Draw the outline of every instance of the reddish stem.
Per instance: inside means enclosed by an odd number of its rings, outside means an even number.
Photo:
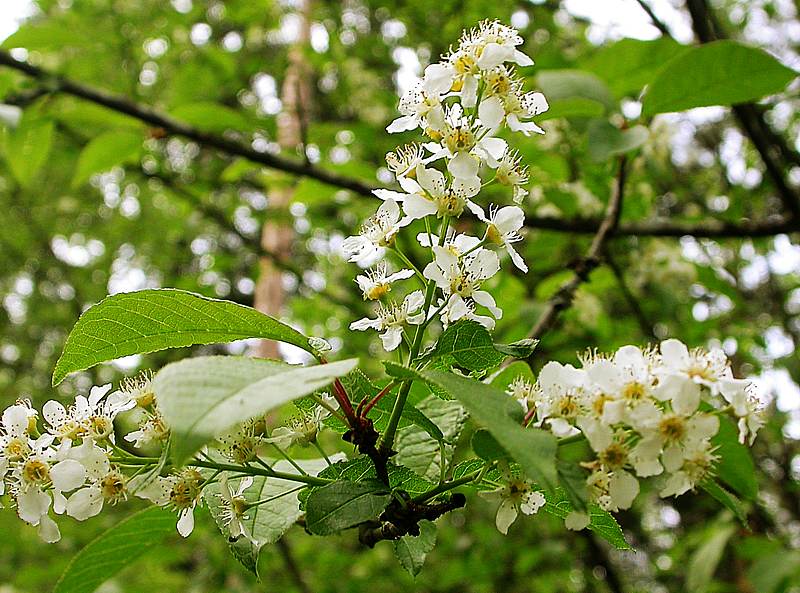
[[[523,426],[527,426],[535,414],[537,408],[533,407],[526,413],[522,423]]]
[[[380,400],[383,397],[389,392],[394,385],[394,383],[390,383],[383,389],[373,398],[366,404],[360,412],[361,417],[365,417],[369,412]],[[359,409],[361,406],[359,404]]]

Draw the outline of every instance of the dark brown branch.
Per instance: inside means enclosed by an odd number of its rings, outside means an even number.
[[[672,36],[670,31],[664,22],[660,20],[649,5],[645,0],[636,0],[642,9],[646,12],[650,19],[652,23],[664,36],[668,37],[672,37]]]
[[[332,186],[350,190],[360,195],[370,196],[373,186],[359,180],[332,172],[288,158],[256,151],[244,143],[200,130],[171,118],[151,108],[51,73],[28,63],[15,60],[7,52],[0,50],[0,64],[19,71],[38,80],[47,92],[57,91],[77,97],[138,119],[150,125],[161,128],[169,134],[180,135],[226,153],[241,156],[257,163],[293,174],[312,178]],[[614,236],[628,235],[673,237],[690,236],[715,238],[734,237],[758,237],[800,231],[800,223],[784,219],[773,221],[764,221],[736,223],[719,221],[704,221],[700,223],[688,223],[661,221],[625,223],[613,232]],[[525,224],[531,228],[573,233],[596,233],[602,221],[593,219],[579,219],[567,220],[551,217],[529,217]],[[791,155],[792,151],[786,146],[781,152]]]
[[[642,333],[648,339],[658,340],[653,328],[653,325],[647,317],[638,299],[632,292],[625,279],[623,271],[619,266],[614,258],[608,250],[606,250],[605,257],[606,263],[617,281],[620,290],[629,308],[636,318]]]
[[[288,571],[301,593],[312,593],[312,589],[305,580],[295,559],[290,546],[285,536],[277,540],[277,546]]]
[[[791,151],[780,136],[773,131],[764,119],[761,111],[752,103],[733,105],[733,112],[744,133],[751,141],[758,152],[786,210],[794,220],[800,219],[800,197],[788,184],[784,173],[785,167],[779,161],[779,157],[791,155]],[[698,40],[703,44],[727,37],[715,17],[706,0],[686,0],[686,5],[691,17],[693,29]]]
[[[539,339],[553,326],[560,313],[570,307],[579,286],[588,280],[590,273],[599,266],[601,257],[604,251],[606,243],[613,233],[618,224],[623,200],[627,169],[627,160],[623,155],[619,160],[619,166],[615,185],[608,203],[604,217],[585,256],[578,263],[575,267],[573,277],[562,285],[553,297],[549,300],[545,309],[528,335],[529,338]]]
[[[52,73],[28,63],[15,60],[8,52],[0,50],[0,64],[16,70],[39,81],[48,89],[77,97],[130,116],[172,135],[178,135],[226,153],[243,157],[253,162],[292,174],[312,178],[327,184],[350,190],[363,195],[370,195],[373,187],[361,181],[334,173],[294,159],[257,151],[245,143],[212,133],[202,131],[151,108],[134,102],[124,97],[99,90]]]
[[[800,231],[800,222],[778,217],[773,220],[758,221],[744,220],[740,222],[723,221],[713,219],[695,223],[665,220],[639,221],[622,223],[610,233],[615,237],[630,236],[680,237],[689,236],[711,238],[724,238],[765,237]],[[527,228],[547,230],[558,232],[592,234],[597,232],[603,220],[585,218],[563,219],[555,217],[546,217],[526,216],[526,224]]]

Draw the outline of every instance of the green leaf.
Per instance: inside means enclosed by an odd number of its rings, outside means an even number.
[[[541,71],[537,76],[537,84],[549,101],[555,102],[566,99],[581,98],[595,102],[605,107],[606,111],[611,110],[615,104],[614,100],[607,86],[600,78],[589,72],[578,70],[568,70],[549,70]]]
[[[800,571],[800,550],[780,550],[776,551],[771,551],[755,561],[746,576],[752,585],[752,590],[761,593],[777,593],[785,591],[784,586],[795,583]],[[788,579],[795,579],[793,582]]]
[[[719,432],[712,439],[712,444],[717,447],[716,453],[720,458],[715,467],[718,478],[733,489],[737,494],[748,500],[755,500],[758,493],[758,484],[754,464],[749,449],[738,441],[738,430],[734,423],[727,417],[720,417],[720,425]]]
[[[537,121],[543,121],[562,118],[583,117],[598,117],[603,115],[605,111],[605,104],[592,99],[581,97],[573,97],[550,101],[548,110],[537,117]]]
[[[335,482],[314,490],[309,496],[306,505],[306,527],[310,533],[320,535],[330,535],[378,517],[388,505],[391,495],[384,484],[374,480],[356,482],[344,480]]]
[[[258,559],[261,549],[266,545],[277,542],[295,523],[302,514],[298,497],[298,482],[260,476],[253,476],[253,483],[243,494],[246,500],[251,503],[269,500],[251,508],[246,512],[243,524],[255,541],[244,538],[229,542],[233,555],[249,570],[257,574]],[[221,501],[219,497],[221,484],[217,481],[205,487],[203,495],[210,513],[215,520],[222,534],[230,539],[230,532],[223,519]],[[310,475],[316,475],[328,465],[324,459],[294,461]],[[277,471],[288,473],[298,473],[296,468],[285,459],[268,462]],[[235,490],[241,481],[240,479],[229,479],[229,486]]]
[[[734,525],[727,524],[713,526],[705,540],[691,556],[687,568],[686,589],[692,593],[701,593],[706,591],[720,561],[725,548],[736,529]]]
[[[683,52],[668,63],[649,87],[643,102],[643,115],[648,116],[660,113],[679,111],[710,105],[731,105],[756,100],[765,96],[781,92],[797,75],[795,71],[783,65],[776,59],[761,49],[746,46],[730,40],[723,40],[699,46]]]
[[[591,57],[585,64],[586,69],[594,73],[605,81],[616,97],[640,91],[644,86],[652,82],[662,68],[673,58],[689,48],[666,36],[653,40],[624,39],[603,48],[592,52]]]
[[[26,111],[17,127],[9,135],[6,145],[6,159],[13,175],[22,187],[26,187],[30,185],[37,173],[47,160],[53,142],[54,125],[52,121]]]
[[[476,455],[480,458],[486,461],[493,461],[503,459],[508,459],[509,456],[505,449],[501,446],[488,430],[480,429],[473,434],[471,441],[471,446]]]
[[[81,152],[71,184],[73,188],[77,188],[88,180],[94,174],[107,171],[115,166],[138,159],[142,149],[142,134],[130,131],[114,130],[99,135],[86,145]]]
[[[423,520],[419,522],[420,534],[417,536],[404,536],[393,542],[395,555],[402,566],[412,577],[416,577],[420,572],[424,564],[428,553],[434,549],[436,543],[437,533],[436,525],[432,521]]]
[[[440,480],[442,469],[442,452],[446,462],[452,456],[455,443],[463,427],[466,417],[464,409],[458,402],[451,400],[443,400],[434,396],[430,396],[418,404],[417,409],[434,423],[441,432],[442,439],[431,438],[430,432],[418,426],[409,426],[398,431],[395,449],[399,452],[393,459],[399,464],[430,480],[436,481]]]
[[[147,353],[169,348],[233,341],[252,337],[279,340],[311,351],[307,338],[293,328],[255,310],[235,303],[208,298],[189,292],[172,289],[150,289],[109,296],[84,312],[68,336],[64,349],[56,365],[53,376],[53,385],[60,383],[69,373],[87,369],[99,363],[134,354]]]
[[[587,130],[588,146],[588,152],[591,158],[596,162],[604,161],[614,155],[622,154],[638,148],[646,142],[649,136],[649,131],[646,127],[639,125],[629,129],[621,130],[604,119],[595,119],[590,122]]]
[[[522,359],[528,358],[535,350],[539,342],[539,340],[527,338],[508,344],[494,344],[494,348],[499,352],[512,357]]]
[[[495,367],[503,361],[505,355],[497,350],[488,331],[479,323],[469,320],[463,320],[452,325],[442,333],[432,354],[432,358],[443,358],[458,366],[471,371],[484,371]]]
[[[204,130],[216,132],[223,132],[227,130],[243,131],[250,128],[247,118],[237,111],[226,106],[211,102],[198,102],[194,103],[188,103],[175,108],[171,111],[171,115],[181,121]]]
[[[525,473],[542,487],[551,491],[555,488],[557,482],[556,467],[556,439],[553,435],[542,430],[522,427],[515,417],[519,415],[520,408],[516,401],[495,388],[475,380],[442,371],[428,370],[421,373],[424,378],[449,392],[453,397],[461,402],[474,420],[488,430],[497,441],[520,466]]]
[[[631,549],[619,525],[612,515],[595,504],[587,506],[590,522],[588,529],[604,539],[617,549],[624,550]],[[557,488],[554,492],[545,494],[546,503],[543,509],[547,512],[561,519],[565,519],[574,509],[565,491],[561,488]]]
[[[733,512],[737,519],[745,526],[747,526],[747,512],[738,498],[734,494],[730,492],[715,481],[711,479],[706,479],[699,486],[721,504]]]
[[[160,409],[171,431],[173,462],[180,466],[203,445],[237,424],[322,388],[353,369],[358,361],[354,359],[307,367],[289,365],[283,362],[232,356],[211,356],[187,359],[167,365],[157,373],[153,380],[153,388],[158,397]]]
[[[159,544],[169,534],[174,533],[176,520],[175,514],[158,507],[151,507],[128,517],[110,529],[104,532],[82,549],[70,562],[55,586],[54,593],[90,593],[131,563],[138,561],[148,550]]]

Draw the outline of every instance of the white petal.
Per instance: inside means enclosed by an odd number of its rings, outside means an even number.
[[[400,344],[402,340],[402,327],[398,326],[392,326],[386,330],[383,334],[380,335],[384,349],[388,352],[395,350]]]
[[[493,96],[481,101],[478,109],[480,122],[487,128],[492,129],[497,127],[502,123],[505,113],[501,99],[499,97]]]
[[[79,521],[83,521],[100,513],[103,507],[104,500],[100,489],[95,487],[80,489],[70,497],[67,503],[66,510],[68,515]]]
[[[624,471],[618,471],[612,476],[609,482],[609,493],[614,502],[615,506],[621,509],[629,509],[639,492],[639,483],[637,479],[629,473]]]
[[[418,194],[412,194],[407,197],[403,204],[403,212],[411,219],[420,219],[437,213],[437,207],[435,203]]]
[[[585,529],[590,524],[590,519],[587,514],[576,511],[571,511],[565,519],[565,525],[567,529],[578,531]]]
[[[424,74],[423,87],[427,94],[432,95],[440,95],[449,91],[452,85],[454,74],[454,69],[452,65],[448,64],[442,64],[438,63],[429,65],[425,70]]]
[[[377,197],[382,200],[387,200],[391,199],[397,202],[401,202],[405,200],[408,196],[408,194],[385,189],[375,189],[372,193]]]
[[[187,508],[181,511],[177,525],[177,532],[183,537],[188,537],[192,532],[194,528],[194,523],[193,508]]]
[[[661,342],[660,346],[660,350],[663,362],[668,366],[674,369],[684,369],[689,365],[690,359],[688,349],[685,344],[676,339],[669,339]]]
[[[37,525],[43,516],[47,514],[51,503],[51,499],[49,495],[36,488],[32,488],[25,492],[21,492],[17,497],[17,512],[19,517],[24,521],[33,525]]]
[[[82,485],[85,479],[86,473],[84,466],[76,460],[68,459],[55,464],[51,469],[50,474],[54,488],[60,491],[68,492]]]
[[[457,178],[471,178],[477,175],[480,163],[478,159],[465,151],[459,151],[453,158],[448,161],[447,168],[452,175]]]
[[[516,520],[518,513],[516,506],[507,498],[503,498],[501,502],[496,515],[496,526],[499,531],[505,535],[508,533],[509,526]]]
[[[55,543],[60,540],[61,536],[58,526],[49,516],[44,515],[39,523],[38,534],[42,540],[48,543]]]
[[[51,399],[50,401],[46,402],[42,408],[43,416],[48,423],[54,426],[62,423],[67,417],[67,412],[62,404]]]
[[[386,131],[389,133],[396,133],[415,129],[419,123],[419,117],[408,115],[410,116],[402,116],[396,119],[387,126]]]

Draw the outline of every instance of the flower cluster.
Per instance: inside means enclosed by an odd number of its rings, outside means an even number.
[[[535,384],[519,377],[510,384],[507,393],[519,402],[533,425],[543,428],[562,438],[583,435],[595,457],[582,465],[591,472],[586,480],[590,498],[605,510],[614,511],[630,508],[639,491],[639,479],[659,476],[661,497],[682,495],[713,475],[718,458],[712,438],[718,433],[721,415],[729,415],[737,422],[740,442],[751,444],[763,422],[757,400],[749,390],[749,381],[734,378],[725,354],[719,350],[690,350],[677,339],[662,341],[658,350],[642,350],[635,346],[623,346],[610,356],[591,353],[583,359],[581,369],[551,361],[543,367]]]
[[[364,223],[359,234],[346,239],[342,246],[349,261],[378,265],[356,279],[365,299],[378,301],[388,294],[396,281],[416,279],[426,290],[414,290],[399,303],[380,304],[375,318],[365,318],[350,324],[353,330],[374,329],[380,333],[385,351],[396,350],[404,340],[406,326],[423,325],[437,314],[445,326],[460,319],[472,319],[491,329],[502,314],[492,295],[481,286],[500,270],[501,260],[493,246],[504,250],[516,267],[526,273],[528,267],[513,245],[520,240],[525,215],[519,205],[527,193],[528,173],[520,158],[498,134],[503,128],[526,135],[545,132],[530,119],[549,108],[543,94],[524,90],[523,81],[515,73],[514,66],[530,66],[534,62],[517,48],[523,41],[517,31],[496,21],[486,21],[463,35],[457,47],[437,63],[427,66],[423,78],[402,96],[399,105],[400,116],[386,128],[391,133],[421,129],[425,142],[406,144],[387,154],[386,163],[403,191],[380,189],[373,191],[383,202],[375,214]],[[400,249],[396,240],[400,230],[421,220],[425,230],[415,236],[421,247],[430,250],[430,262],[420,271]],[[483,207],[476,202],[482,189],[493,182],[511,188],[511,205]],[[485,228],[482,238],[454,232],[450,224],[470,211]],[[406,266],[392,273],[383,257],[388,249]],[[431,230],[438,220],[438,232]]]
[[[113,505],[133,495],[173,510],[178,514],[177,531],[185,537],[193,531],[194,510],[200,502],[203,489],[215,481],[220,482],[220,501],[232,534],[248,537],[241,521],[248,506],[241,503],[244,490],[252,484],[252,479],[240,480],[236,489],[230,489],[224,471],[216,481],[192,467],[171,470],[164,475],[151,475],[146,469],[159,466],[156,459],[139,455],[159,450],[169,439],[170,430],[160,413],[148,374],[138,379],[124,382],[122,389],[111,392],[111,384],[92,388],[88,397],[79,395],[69,408],[52,399],[43,406],[41,415],[26,401],[19,401],[4,410],[0,419],[0,495],[9,492],[21,520],[37,527],[42,540],[53,542],[60,540],[60,531],[50,513],[65,514],[81,522],[100,513],[106,503]],[[268,435],[264,418],[254,419],[219,437],[214,446],[221,456],[240,466],[256,459],[258,449],[263,443],[284,446],[314,442],[322,421],[335,408],[331,398],[323,397],[322,403],[290,427],[277,428]]]

